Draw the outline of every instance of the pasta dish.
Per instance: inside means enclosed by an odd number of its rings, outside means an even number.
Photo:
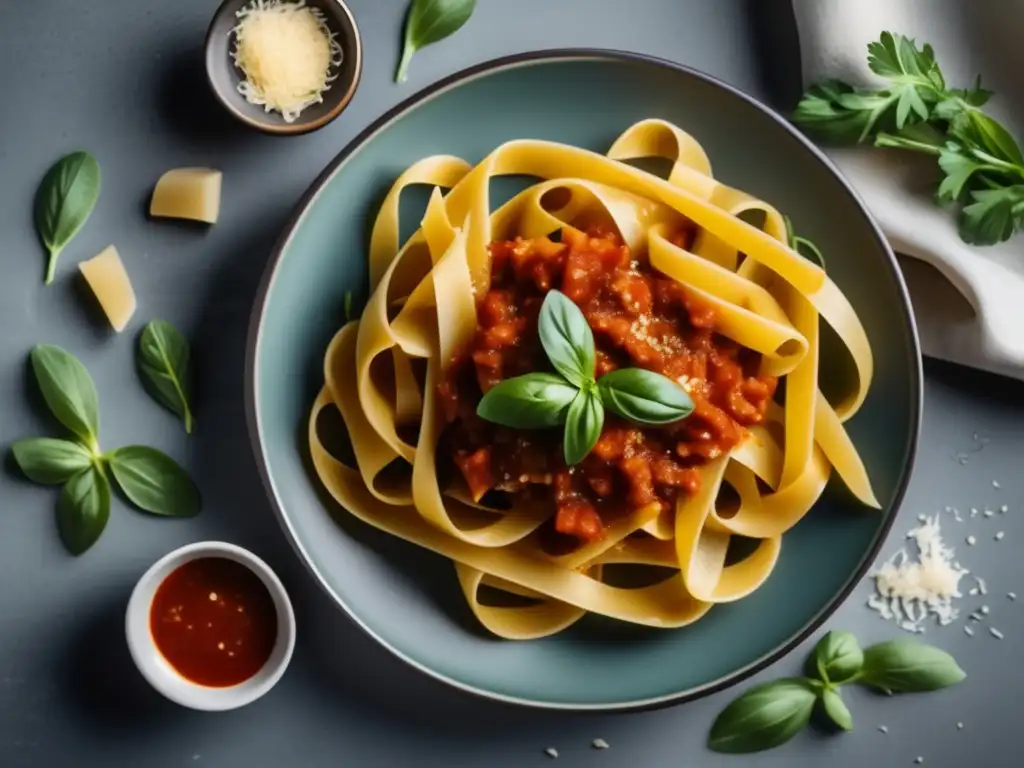
[[[860,503],[879,508],[862,460],[843,426],[860,408],[872,379],[872,355],[866,334],[851,305],[822,267],[795,250],[790,222],[771,205],[714,179],[708,157],[696,139],[663,120],[645,120],[626,129],[605,155],[549,141],[517,140],[500,145],[475,167],[453,156],[429,156],[410,167],[395,181],[374,223],[369,248],[370,295],[360,317],[337,331],[324,358],[324,382],[309,419],[309,445],[318,478],[340,506],[365,523],[449,558],[472,612],[490,632],[507,639],[532,639],[558,633],[589,613],[652,627],[677,628],[698,620],[715,605],[748,597],[769,577],[780,554],[783,534],[812,509],[834,471]],[[827,323],[845,346],[851,376],[845,392],[827,399],[819,387],[820,349],[819,321]],[[404,244],[399,237],[400,197],[410,184],[433,187],[420,227]],[[321,434],[322,414],[337,409],[351,441],[350,457],[331,455]],[[497,208],[490,205],[490,180],[507,174],[533,177],[538,181]],[[661,176],[638,167],[642,158],[660,158],[671,171]]]

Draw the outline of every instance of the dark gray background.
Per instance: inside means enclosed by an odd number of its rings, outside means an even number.
[[[928,766],[1019,766],[1015,746],[1023,670],[1014,661],[1024,630],[1023,605],[1008,601],[1005,592],[1024,588],[1017,543],[1024,534],[1017,503],[1024,485],[1017,459],[1024,436],[1024,385],[948,367],[929,364],[925,419],[917,470],[886,554],[890,554],[920,512],[1010,504],[1009,514],[944,525],[964,564],[988,579],[989,596],[962,600],[968,611],[985,603],[1006,640],[963,634],[960,624],[930,631],[926,638],[954,652],[970,675],[966,684],[939,694],[889,699],[854,690],[847,698],[857,726],[851,735],[801,734],[786,748],[746,759],[713,755],[702,747],[709,724],[735,692],[669,710],[626,716],[572,716],[519,710],[470,698],[420,676],[374,645],[318,591],[284,540],[264,497],[250,452],[242,404],[245,332],[258,277],[296,199],[333,155],[382,111],[435,79],[474,62],[518,51],[563,46],[597,46],[646,52],[696,66],[765,99],[779,96],[787,81],[764,73],[793,72],[795,52],[785,0],[484,0],[462,34],[417,56],[405,86],[392,84],[404,0],[351,0],[367,51],[363,82],[351,106],[332,126],[308,137],[277,139],[246,132],[217,111],[201,77],[201,47],[214,0],[0,1],[0,70],[5,74],[0,139],[0,443],[53,432],[26,373],[26,353],[37,342],[57,343],[79,355],[92,371],[101,396],[103,446],[140,442],[159,446],[188,465],[204,492],[205,512],[192,522],[147,518],[116,502],[108,529],[95,549],[77,560],[62,551],[54,526],[55,492],[23,482],[7,460],[0,476],[0,766],[495,766],[909,766],[920,755]],[[150,690],[132,666],[123,641],[123,611],[133,583],[151,562],[181,543],[220,538],[252,548],[277,570],[294,597],[300,637],[289,673],[266,698],[240,711],[213,715],[180,709]],[[64,255],[55,285],[42,287],[43,255],[32,231],[30,199],[39,179],[56,156],[79,146],[93,151],[105,171],[102,200],[87,227]],[[198,433],[192,438],[142,393],[132,368],[134,340],[142,324],[156,315],[172,320],[193,339],[198,371]],[[212,165],[225,170],[223,220],[209,231],[145,219],[144,204],[159,173],[177,165]],[[73,265],[111,243],[119,247],[139,295],[139,312],[124,335],[110,334],[82,293]],[[870,641],[898,634],[864,607],[865,583],[830,623]],[[795,674],[805,648],[760,677]],[[604,753],[589,748],[596,736],[612,744]],[[562,753],[555,763],[541,752],[551,745]]]

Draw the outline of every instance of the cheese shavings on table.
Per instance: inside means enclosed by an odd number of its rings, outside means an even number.
[[[954,550],[943,542],[940,528],[939,515],[924,520],[920,526],[908,532],[907,537],[914,539],[918,552],[918,558],[913,560],[905,547],[871,575],[875,580],[876,593],[870,597],[867,604],[887,620],[895,620],[902,629],[916,633],[924,633],[924,622],[931,616],[935,616],[942,627],[958,619],[959,611],[953,605],[953,599],[962,597],[959,588],[960,579],[970,573],[954,560]]]
[[[323,94],[337,76],[330,73],[342,62],[343,52],[320,9],[307,7],[304,2],[283,2],[279,0],[255,0],[237,13],[240,23],[232,30],[237,44],[232,53],[234,62],[246,77],[238,83],[238,91],[250,103],[263,106],[267,112],[278,111],[287,123],[294,122],[304,109],[323,100]]]

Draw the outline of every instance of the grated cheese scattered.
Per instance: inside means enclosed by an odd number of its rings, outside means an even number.
[[[924,631],[924,623],[930,615],[934,615],[942,626],[950,624],[959,616],[959,612],[952,604],[953,599],[962,597],[959,588],[960,579],[969,572],[954,561],[954,550],[943,543],[940,530],[939,515],[935,515],[920,526],[908,532],[908,538],[914,539],[918,550],[918,558],[914,561],[904,547],[872,574],[875,581],[875,594],[868,600],[868,605],[879,613],[884,619],[896,621],[901,628],[909,632],[920,633]]]
[[[323,100],[323,94],[337,76],[330,73],[342,62],[343,53],[334,33],[330,30],[320,9],[307,7],[304,0],[254,0],[235,14],[240,21],[232,30],[236,43],[232,54],[234,62],[246,77],[238,83],[238,91],[250,103],[263,106],[267,112],[278,111],[287,123],[294,122],[304,109]]]

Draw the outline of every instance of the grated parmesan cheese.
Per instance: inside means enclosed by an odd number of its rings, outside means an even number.
[[[896,621],[901,628],[909,632],[920,633],[924,631],[924,623],[930,615],[934,615],[942,626],[950,624],[959,616],[959,612],[952,604],[953,599],[962,596],[959,590],[960,579],[969,572],[953,560],[954,550],[945,545],[941,537],[939,515],[935,515],[916,528],[908,532],[907,537],[914,539],[918,552],[918,558],[913,560],[905,547],[872,574],[875,581],[875,592],[867,603],[885,619]]]
[[[323,94],[337,76],[330,73],[342,62],[343,52],[320,9],[307,7],[304,0],[254,0],[236,13],[239,23],[232,30],[236,43],[232,54],[235,63],[246,77],[238,83],[238,91],[249,103],[264,106],[266,112],[279,111],[286,122],[294,122],[302,111],[309,106],[323,101]]]

